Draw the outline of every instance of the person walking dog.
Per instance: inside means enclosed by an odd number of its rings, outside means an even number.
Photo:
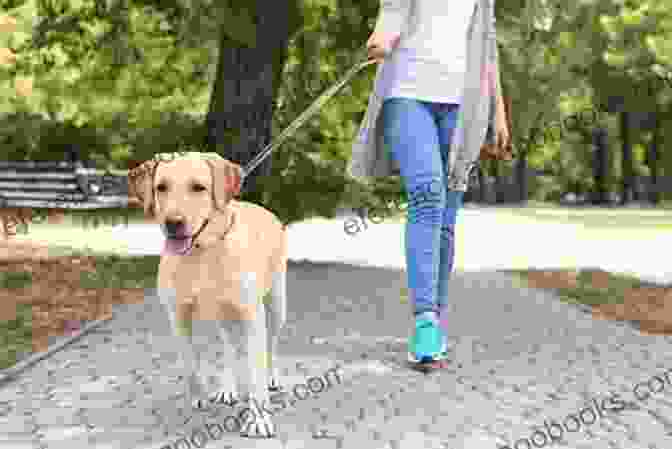
[[[379,62],[367,110],[354,143],[347,173],[363,182],[400,173],[404,183],[408,201],[408,213],[405,231],[405,251],[410,302],[414,308],[415,328],[409,341],[408,357],[413,367],[424,370],[444,366],[447,362],[447,326],[448,280],[453,268],[456,217],[467,188],[470,170],[474,167],[488,131],[502,145],[508,145],[509,136],[500,85],[495,27],[494,0],[381,0],[376,26],[367,43],[369,56]]]

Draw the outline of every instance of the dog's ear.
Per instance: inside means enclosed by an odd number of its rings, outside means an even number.
[[[154,190],[153,185],[157,164],[157,160],[148,160],[138,166],[128,173],[129,198],[138,198],[143,206],[145,214],[150,217],[154,217]]]
[[[224,159],[219,160],[206,160],[210,168],[212,176],[212,192],[215,205],[218,210],[223,210],[229,201],[240,194],[242,169],[240,165]]]

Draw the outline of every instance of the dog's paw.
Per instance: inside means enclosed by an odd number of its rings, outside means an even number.
[[[269,414],[265,413],[257,414],[255,413],[246,419],[240,433],[241,436],[251,438],[272,438],[276,436],[276,431],[275,426]]]
[[[232,407],[239,403],[239,398],[237,394],[230,392],[222,391],[218,392],[210,398],[210,403],[218,405],[224,405]]]

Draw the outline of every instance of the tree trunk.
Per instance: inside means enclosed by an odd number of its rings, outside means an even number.
[[[632,200],[633,188],[633,165],[632,148],[630,140],[630,114],[627,110],[621,113],[621,120],[620,124],[622,143],[622,182],[623,189],[621,201],[621,205],[625,205]]]
[[[650,171],[650,183],[649,200],[653,205],[658,205],[660,200],[660,186],[658,185],[659,175],[658,170],[659,166],[658,161],[658,147],[660,136],[660,128],[659,115],[656,111],[655,115],[652,139],[649,147],[648,164]]]
[[[607,131],[603,128],[599,127],[594,130],[594,147],[593,172],[595,188],[593,199],[593,204],[599,205],[603,205],[608,202],[606,184],[608,166],[607,137]]]
[[[495,199],[496,204],[504,204],[506,201],[506,183],[504,177],[500,172],[500,165],[497,161],[493,161],[494,169],[495,184],[496,188]]]
[[[272,121],[276,97],[286,57],[289,40],[295,29],[296,2],[292,0],[277,0],[273,2],[253,2],[255,6],[256,46],[249,46],[231,39],[222,26],[219,48],[217,72],[206,120],[208,147],[213,151],[232,161],[244,166],[270,142]],[[248,201],[263,202],[260,180],[270,175],[272,155],[269,155],[245,180],[242,189]]]
[[[528,199],[528,166],[525,152],[520,152],[516,164],[516,177],[518,181],[518,198],[520,203],[524,205]]]
[[[479,195],[478,202],[482,204],[486,202],[486,192],[487,186],[485,185],[486,181],[486,177],[483,172],[485,167],[479,166],[477,172],[479,187]]]

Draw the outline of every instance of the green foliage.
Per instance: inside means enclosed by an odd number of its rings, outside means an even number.
[[[602,280],[599,285],[593,285],[593,278],[595,273],[600,274],[599,279],[603,279],[601,270],[586,268],[579,271],[576,277],[577,282],[576,286],[570,287],[552,288],[563,302],[596,306],[610,304],[620,304],[624,303],[626,293],[632,289],[651,287],[635,277],[612,273],[608,273],[608,284],[605,289]],[[506,273],[511,274],[527,282],[531,275],[540,270],[507,270]],[[561,270],[556,272],[561,275],[557,278],[566,279],[566,274]],[[548,278],[553,280],[552,273],[548,273],[552,276]]]
[[[27,353],[32,351],[32,306],[29,304],[17,304],[16,319],[5,321],[0,321],[0,369],[6,369],[16,364],[19,353]]]
[[[143,160],[158,152],[177,151],[185,146],[205,148],[204,117],[212,100],[220,33],[238,45],[254,47],[265,34],[255,26],[257,2],[196,0],[167,1],[129,0],[108,3],[95,0],[0,0],[0,9],[18,20],[18,32],[0,38],[0,46],[10,46],[18,56],[15,66],[0,68],[0,146],[3,159],[61,159],[68,144],[78,145],[82,155],[115,168],[124,168],[128,159]],[[609,96],[632,91],[629,107],[642,110],[655,104],[662,116],[663,141],[670,141],[672,105],[672,13],[668,0],[620,1],[507,0],[497,2],[497,30],[500,43],[500,66],[505,93],[513,98],[513,135],[516,151],[527,155],[530,166],[558,171],[559,180],[538,179],[530,188],[536,199],[551,199],[570,186],[589,188],[591,183],[589,132],[592,124],[565,131],[558,142],[534,137],[567,116],[604,103]],[[287,223],[313,215],[332,216],[335,206],[376,207],[404,195],[399,178],[393,178],[369,187],[348,183],[344,173],[350,149],[367,104],[375,70],[371,67],[352,81],[273,155],[272,175],[262,180],[263,204],[276,211]],[[378,13],[379,0],[294,0],[289,29],[293,35],[280,81],[272,135],[276,135],[356,62],[357,52],[366,41]],[[601,113],[599,119],[609,130],[613,187],[620,181],[619,127],[615,114]],[[642,159],[647,134],[638,131],[633,134],[637,172],[646,172]],[[31,95],[17,97],[14,86],[25,78],[34,81]],[[663,175],[672,175],[672,153],[661,151]],[[505,164],[497,164],[502,175],[512,170]]]
[[[80,281],[80,286],[83,288],[95,289],[100,288],[111,288],[115,289],[124,288],[150,288],[154,287],[158,268],[159,256],[127,257],[123,258],[117,255],[114,254],[110,255],[96,255],[95,262],[96,269],[94,273],[83,272]],[[84,251],[83,254],[91,254]]]
[[[165,113],[193,113],[204,109],[208,98],[208,69],[211,64],[212,45],[202,45],[197,48],[182,48],[179,40],[180,8],[159,8],[151,5],[118,3],[109,10],[101,11],[99,3],[89,0],[78,3],[68,2],[28,2],[15,14],[24,22],[31,22],[41,15],[42,19],[31,33],[13,33],[12,43],[17,55],[17,65],[9,72],[12,78],[28,77],[35,80],[33,94],[27,97],[7,96],[9,100],[1,105],[8,114],[4,127],[14,127],[14,133],[4,133],[5,139],[11,140],[13,153],[24,153],[35,158],[35,152],[57,158],[62,150],[60,141],[77,144],[87,153],[99,153],[106,159],[129,156],[128,147],[139,129],[148,129],[161,123]],[[21,120],[21,114],[35,116],[29,126],[12,124]],[[93,129],[104,129],[101,137],[92,137]]]
[[[25,272],[6,272],[0,273],[0,288],[7,289],[11,289],[22,288],[28,285],[32,282],[32,274],[29,272]]]
[[[30,352],[32,348],[32,306],[29,304],[18,304],[15,319],[4,321],[0,321],[0,370],[16,364],[17,356],[20,352]],[[18,272],[4,272],[0,273],[0,288],[5,289],[17,289],[25,287],[32,283],[32,274],[29,272],[22,271]]]
[[[611,96],[625,95],[628,111],[652,111],[657,109],[660,113],[663,128],[669,128],[672,81],[667,87],[660,71],[665,59],[653,51],[650,44],[656,35],[670,37],[669,31],[656,25],[672,18],[671,10],[660,7],[660,2],[638,2],[635,11],[617,1],[603,0],[595,2],[528,2],[519,14],[510,14],[512,6],[507,4],[505,13],[498,16],[498,35],[503,44],[500,48],[505,91],[513,96],[513,138],[518,150],[528,154],[528,162],[534,167],[550,169],[561,175],[554,187],[549,180],[540,180],[531,186],[533,198],[554,199],[557,192],[571,188],[587,189],[592,185],[590,133],[596,123],[607,127],[609,136],[611,172],[607,184],[613,190],[620,181],[620,129],[617,115],[605,112],[603,106]],[[569,130],[559,126],[566,118],[586,109],[598,111],[598,120]],[[645,132],[636,128],[631,131],[636,153],[634,163],[636,173],[646,173],[642,157]],[[672,173],[669,156],[662,154],[661,166],[667,167],[667,174]],[[559,136],[549,139],[549,135]]]
[[[378,182],[372,187],[348,182],[346,167],[353,139],[356,134],[366,107],[375,69],[371,68],[359,74],[281,147],[277,149],[273,161],[272,176],[260,181],[266,194],[264,204],[277,213],[288,223],[316,215],[332,217],[339,206],[363,207],[383,204],[392,198],[399,198],[402,192],[399,179]],[[279,93],[274,124],[275,135],[286,127],[322,93],[356,63],[361,56],[360,50],[368,38],[378,7],[378,1],[326,0],[304,1],[303,14],[303,26],[290,47]]]

